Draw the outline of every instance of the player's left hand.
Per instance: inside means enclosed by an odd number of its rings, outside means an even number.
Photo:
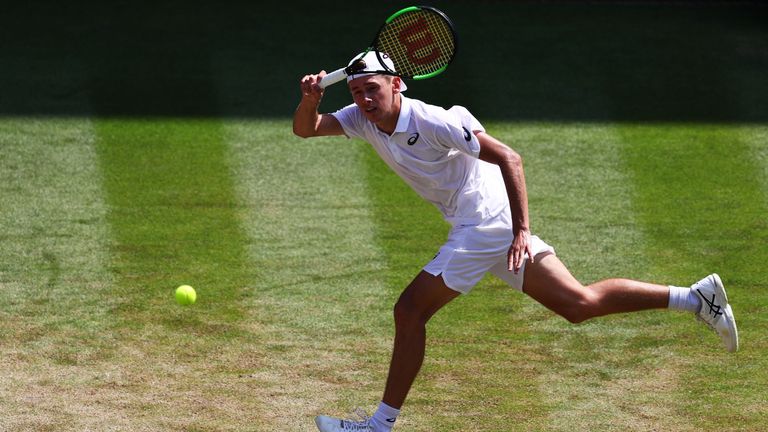
[[[531,263],[535,260],[531,251],[531,235],[530,231],[526,229],[522,229],[517,232],[508,253],[508,270],[512,271],[516,274],[519,272],[523,265],[526,254],[527,254]]]

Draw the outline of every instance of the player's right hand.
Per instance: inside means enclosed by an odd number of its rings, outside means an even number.
[[[324,90],[319,85],[320,80],[327,74],[324,70],[316,74],[307,75],[303,77],[300,84],[302,93],[303,100],[314,103],[315,105],[319,105]]]

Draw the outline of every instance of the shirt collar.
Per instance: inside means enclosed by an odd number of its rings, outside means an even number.
[[[409,125],[411,113],[412,108],[410,99],[400,94],[401,98],[401,104],[400,111],[397,123],[395,128],[394,133],[402,132],[406,132]]]

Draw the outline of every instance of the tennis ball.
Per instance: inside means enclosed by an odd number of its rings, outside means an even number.
[[[190,305],[195,303],[196,299],[196,294],[195,289],[188,285],[181,285],[176,289],[175,293],[175,297],[178,304],[185,306]]]

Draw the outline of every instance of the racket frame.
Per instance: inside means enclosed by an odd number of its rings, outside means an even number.
[[[373,41],[365,51],[347,66],[336,70],[324,76],[318,84],[323,89],[333,84],[345,79],[359,69],[358,62],[367,55],[370,51],[374,51],[380,64],[384,66],[385,70],[369,71],[373,73],[391,75],[409,79],[420,80],[431,78],[444,72],[452,61],[455,56],[458,46],[458,42],[454,24],[446,14],[436,8],[429,6],[410,6],[400,10],[388,17],[379,29]],[[378,40],[380,35],[389,24],[397,18],[405,13],[417,11],[427,9],[434,13],[438,14],[450,29],[453,37],[453,51],[450,57],[442,67],[429,73],[411,76],[405,75],[389,69],[385,63],[378,46]]]

